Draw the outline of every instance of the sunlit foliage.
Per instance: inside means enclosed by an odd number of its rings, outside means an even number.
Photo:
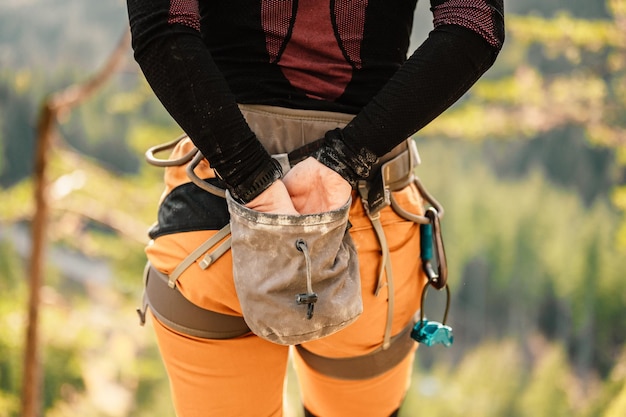
[[[626,415],[626,281],[622,278],[626,267],[626,174],[626,0],[607,1],[608,19],[586,19],[573,12],[508,16],[507,41],[495,67],[456,106],[415,136],[424,161],[416,173],[448,209],[443,221],[453,298],[450,319],[457,339],[451,349],[421,347],[417,353],[414,380],[403,409],[405,416],[621,416]],[[58,139],[51,154],[50,189],[51,206],[46,282],[42,292],[43,323],[44,407],[46,416],[145,416],[164,417],[173,415],[167,381],[150,329],[139,327],[134,309],[139,306],[146,231],[155,218],[163,171],[145,164],[142,154],[148,147],[177,137],[180,133],[135,69],[125,71],[88,103],[59,121]],[[28,226],[33,213],[31,174],[34,131],[39,103],[46,94],[85,76],[80,72],[58,71],[53,74],[25,67],[0,70],[0,209],[0,417],[18,416],[28,263]],[[301,416],[293,374],[290,378],[288,416]]]

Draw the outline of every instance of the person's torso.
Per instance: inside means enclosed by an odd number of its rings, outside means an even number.
[[[369,101],[406,59],[416,0],[261,0],[200,1],[201,22],[204,41],[210,49],[217,64],[226,77],[239,102],[291,106],[315,109],[355,112]]]

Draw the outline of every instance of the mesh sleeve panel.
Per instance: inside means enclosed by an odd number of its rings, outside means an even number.
[[[200,31],[200,21],[198,0],[170,0],[170,6],[168,24],[182,24],[198,31]]]
[[[485,39],[491,45],[497,48],[501,48],[504,38],[503,11],[503,0],[433,0],[431,3],[433,14],[433,22],[435,27],[442,25],[453,24],[465,27],[475,32]]]

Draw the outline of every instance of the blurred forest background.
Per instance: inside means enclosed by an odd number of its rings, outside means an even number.
[[[626,411],[626,0],[508,0],[507,41],[496,65],[460,102],[415,137],[423,160],[416,173],[447,209],[443,222],[453,298],[449,322],[456,333],[453,347],[419,348],[412,387],[403,410],[404,416],[591,416],[622,417]],[[158,103],[141,76],[129,50],[123,65],[106,85],[82,105],[60,116],[50,157],[50,216],[44,286],[41,291],[42,415],[104,417],[173,415],[166,378],[150,329],[139,327],[135,309],[140,302],[146,230],[155,219],[163,172],[142,162],[145,148],[172,139],[181,133]],[[84,82],[102,66],[127,28],[125,5],[121,0],[3,0],[0,11],[0,417],[19,416],[27,308],[31,221],[33,217],[33,167],[37,121],[44,98],[73,84]],[[431,27],[427,1],[421,0],[412,44],[415,48]],[[288,415],[300,416],[295,381],[289,379]],[[426,308],[435,316],[444,296],[430,291]]]

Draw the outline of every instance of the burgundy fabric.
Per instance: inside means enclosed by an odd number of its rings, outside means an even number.
[[[168,23],[171,24],[180,24],[185,25],[193,29],[200,31],[200,20],[199,9],[197,0],[171,0]]]
[[[281,52],[284,49],[285,41],[290,33],[291,26],[293,25],[293,20],[295,16],[294,6],[295,0],[261,0],[261,20],[266,39],[266,46],[272,63],[276,63]]]

